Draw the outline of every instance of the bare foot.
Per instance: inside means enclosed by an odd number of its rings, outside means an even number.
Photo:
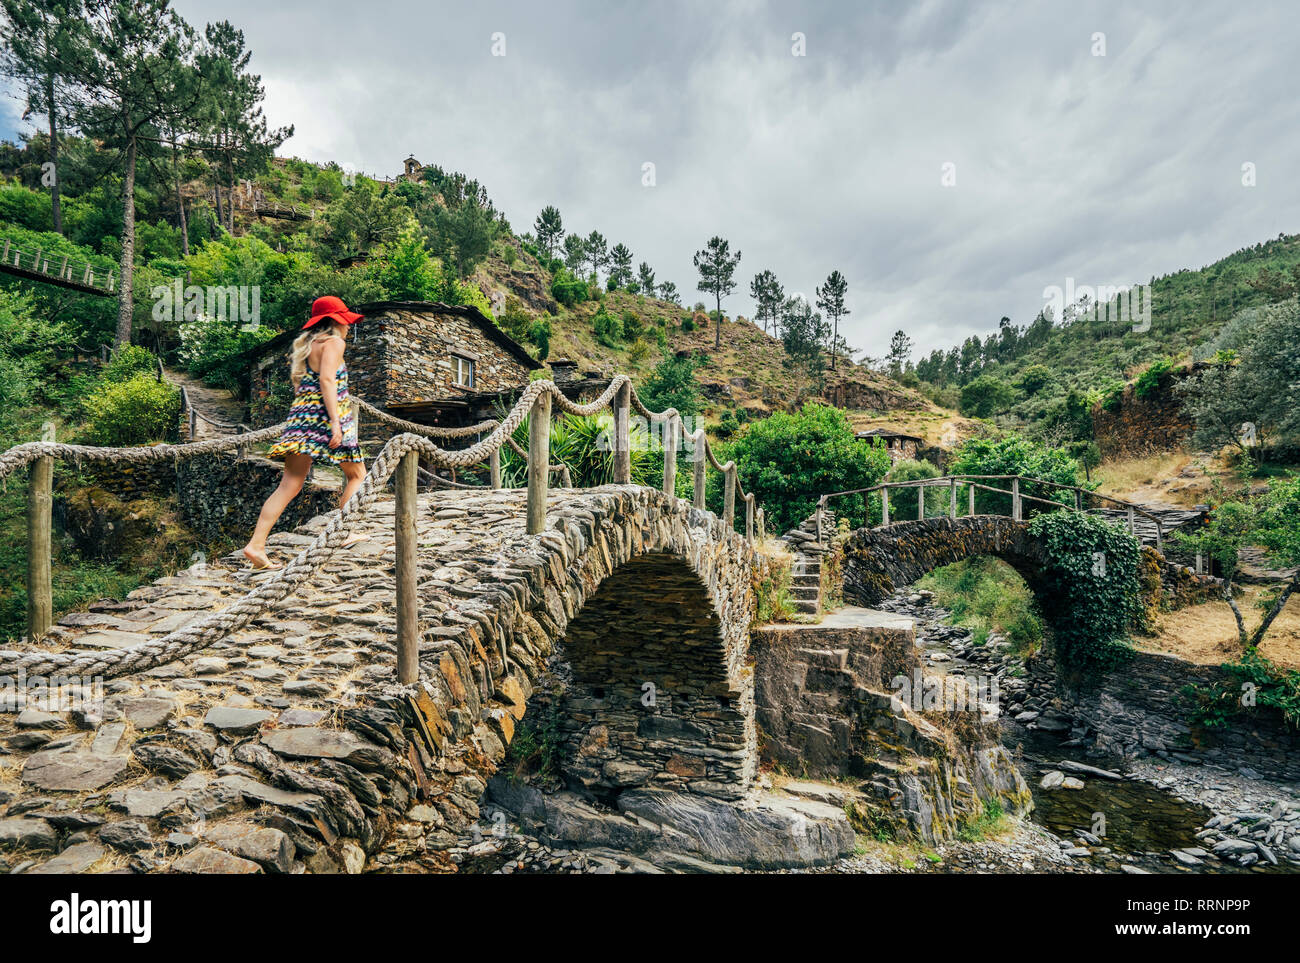
[[[370,540],[370,535],[363,533],[358,534],[351,534],[340,546],[340,548],[347,548],[359,542]]]
[[[270,570],[274,570],[283,568],[282,564],[271,562],[265,551],[255,549],[250,546],[246,546],[241,553],[250,561],[253,571]]]

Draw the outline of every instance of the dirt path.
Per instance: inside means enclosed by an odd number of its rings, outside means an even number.
[[[199,416],[196,420],[195,436],[193,440],[198,441],[235,433],[237,429],[223,427],[212,422],[235,426],[245,419],[244,404],[228,389],[212,387],[182,371],[174,369],[165,369],[165,378],[176,387],[184,387],[191,405]]]

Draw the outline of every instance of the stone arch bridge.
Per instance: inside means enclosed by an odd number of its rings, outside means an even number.
[[[845,546],[844,585],[845,598],[860,605],[874,606],[903,586],[910,585],[932,570],[975,556],[997,557],[1016,570],[1037,597],[1045,591],[1042,574],[1051,557],[1043,540],[1031,534],[1026,521],[1003,515],[972,515],[911,520],[854,530]],[[1148,607],[1159,605],[1173,609],[1218,591],[1218,579],[1197,575],[1185,566],[1170,562],[1152,546],[1143,546],[1140,574]]]
[[[444,491],[418,499],[420,680],[414,688],[396,685],[393,500],[379,499],[356,528],[371,537],[326,560],[309,585],[218,643],[140,674],[107,680],[98,703],[93,683],[50,679],[63,704],[23,708],[32,686],[0,692],[11,710],[0,717],[0,860],[46,871],[91,871],[131,862],[134,868],[225,872],[288,871],[300,861],[313,871],[357,871],[362,865],[419,863],[435,869],[442,854],[424,853],[426,836],[457,833],[475,820],[487,781],[502,764],[530,699],[552,673],[568,683],[549,709],[566,781],[599,795],[653,786],[729,800],[744,795],[754,776],[757,755],[748,635],[753,606],[751,545],[714,515],[649,489],[626,485],[549,493],[546,528],[538,537],[525,534],[525,492],[509,490]],[[232,559],[191,569],[62,619],[46,639],[77,650],[138,645],[239,597],[259,578]],[[296,551],[329,521],[322,515],[295,532],[272,536],[272,549]]]

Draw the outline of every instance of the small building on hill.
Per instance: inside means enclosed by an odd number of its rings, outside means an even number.
[[[426,302],[388,302],[366,303],[353,308],[365,316],[355,324],[346,352],[350,392],[400,417],[429,425],[462,425],[492,416],[530,381],[531,373],[544,367],[475,307]],[[282,416],[289,397],[287,353],[299,330],[289,330],[248,353],[251,411],[254,423],[272,423]]]
[[[888,452],[892,462],[896,463],[903,460],[916,459],[919,451],[924,442],[924,438],[884,428],[875,428],[857,432],[855,438],[870,441],[877,438],[882,439]]]

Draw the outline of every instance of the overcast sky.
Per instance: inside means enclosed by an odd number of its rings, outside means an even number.
[[[283,152],[390,175],[407,155],[476,176],[521,234],[544,204],[556,204],[569,231],[599,230],[675,283],[688,303],[700,298],[691,254],[718,233],[743,253],[728,311],[752,314],[747,285],[755,272],[770,267],[790,292],[811,293],[833,268],[848,278],[851,315],[843,332],[855,348],[881,356],[894,329],[905,328],[925,351],[994,329],[1003,314],[1025,324],[1041,306],[1046,286],[1120,284],[1210,262],[1241,247],[1300,228],[1300,128],[1294,84],[1300,31],[1292,2],[1134,4],[1130,2],[710,3],[340,2],[333,0],[178,0],[176,6],[193,25],[228,18],[244,31],[267,89],[266,112],[273,125],[296,125]],[[1243,186],[1243,164],[1254,164],[1256,186]],[[654,186],[643,185],[645,163],[654,164]],[[504,35],[504,56],[494,56],[494,34]],[[956,183],[943,185],[946,164]]]

